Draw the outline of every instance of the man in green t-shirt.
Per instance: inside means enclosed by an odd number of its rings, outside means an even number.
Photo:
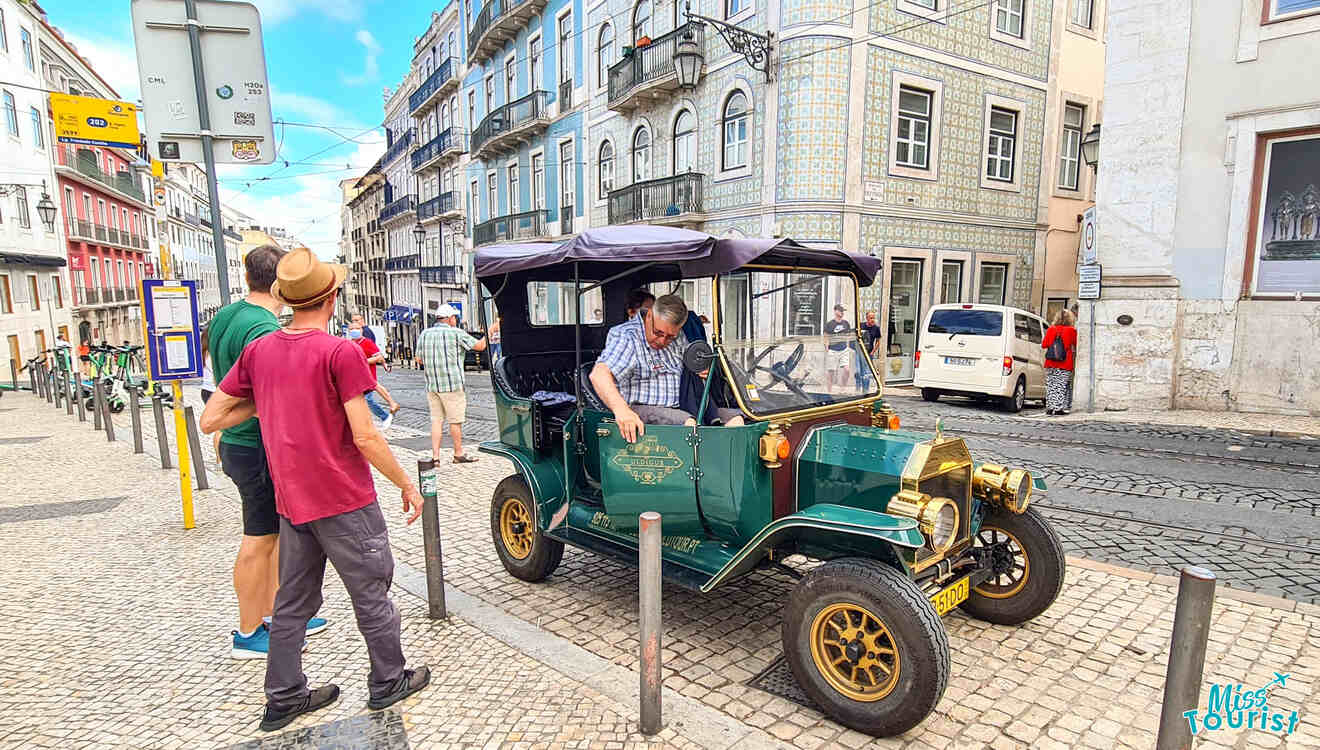
[[[232,657],[242,659],[266,659],[269,645],[268,624],[278,583],[278,547],[279,517],[276,511],[274,487],[262,442],[258,419],[254,417],[222,432],[218,453],[224,472],[236,485],[242,501],[243,535],[233,572],[233,583],[238,600],[239,614],[238,630],[233,632]],[[263,245],[251,250],[244,259],[249,294],[243,299],[230,304],[218,311],[208,326],[209,349],[215,380],[221,382],[248,343],[279,329],[278,314],[284,306],[269,293],[276,278],[276,268],[285,251],[273,245]],[[308,627],[309,634],[323,630],[327,624],[323,618],[313,618]]]

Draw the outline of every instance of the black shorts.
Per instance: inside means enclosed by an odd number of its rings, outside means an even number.
[[[237,486],[242,501],[243,521],[243,533],[247,536],[265,536],[279,533],[279,517],[276,509],[275,492],[264,449],[228,444],[221,441],[219,453],[223,471]]]
[[[203,404],[206,404],[213,393],[213,391],[205,390],[201,390],[201,399],[203,402]]]

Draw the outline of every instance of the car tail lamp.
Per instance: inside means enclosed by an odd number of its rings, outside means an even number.
[[[932,497],[924,493],[912,490],[903,490],[892,497],[886,509],[888,513],[911,518],[917,521],[918,527],[926,539],[927,546],[936,553],[945,553],[952,547],[958,536],[959,516],[957,505],[951,499],[940,497]]]
[[[896,414],[889,414],[887,421],[887,427],[891,430],[896,430],[900,429],[901,423],[899,416]]]
[[[1031,499],[1033,484],[1030,472],[1022,469],[1009,469],[1001,465],[993,464],[983,464],[975,469],[972,482],[973,496],[985,502],[1000,506],[1013,513],[1019,514],[1025,511]]]
[[[914,369],[919,368],[920,364],[921,354],[921,350],[916,350],[914,353]]]
[[[1013,367],[1013,358],[1010,356],[1003,356],[1003,368],[1002,373],[1005,377],[1011,375]]]
[[[759,456],[767,468],[775,469],[782,466],[782,461],[789,458],[791,451],[791,447],[788,440],[782,433],[778,425],[772,424],[765,434],[761,436],[759,443]]]

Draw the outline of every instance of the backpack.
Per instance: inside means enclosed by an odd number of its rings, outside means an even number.
[[[1066,346],[1062,339],[1062,336],[1057,334],[1048,348],[1046,354],[1046,359],[1052,361],[1067,361],[1067,351]]]

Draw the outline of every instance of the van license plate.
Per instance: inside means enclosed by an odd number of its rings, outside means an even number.
[[[956,357],[945,357],[944,361],[946,365],[963,366],[973,366],[975,362],[974,358]]]
[[[970,576],[965,576],[951,585],[931,596],[930,599],[939,616],[943,616],[968,598]]]

